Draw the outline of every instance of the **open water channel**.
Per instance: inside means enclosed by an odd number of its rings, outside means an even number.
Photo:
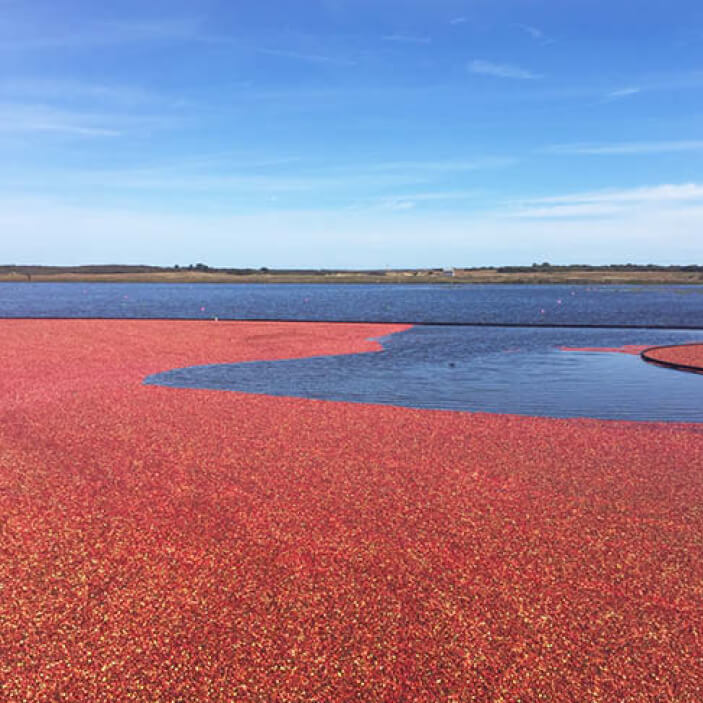
[[[636,355],[607,352],[567,351],[571,348],[616,348],[625,345],[659,345],[703,341],[703,286],[356,285],[162,284],[0,283],[0,317],[232,319],[393,322],[416,323],[413,329],[381,339],[384,349],[376,353],[207,366],[173,370],[144,379],[150,384],[439,409],[548,416],[638,420],[703,422],[703,376],[675,371],[647,364]]]

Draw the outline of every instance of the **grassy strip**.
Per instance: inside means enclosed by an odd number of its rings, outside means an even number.
[[[506,270],[496,269],[455,269],[451,271],[432,270],[346,271],[283,271],[196,269],[159,269],[155,267],[126,267],[123,271],[118,267],[78,267],[74,268],[48,267],[0,267],[0,281],[13,282],[29,281],[40,282],[131,282],[154,283],[241,283],[368,284],[559,284],[585,285],[590,284],[672,285],[703,284],[703,270],[649,269],[645,267],[632,270],[615,269],[608,267],[587,269],[551,267],[547,268]]]

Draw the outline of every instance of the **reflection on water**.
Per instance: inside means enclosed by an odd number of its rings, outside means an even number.
[[[601,352],[564,352],[559,347],[619,347],[626,344],[657,345],[701,341],[701,332],[642,330],[581,330],[575,329],[418,327],[383,339],[383,352],[304,359],[205,366],[169,371],[146,378],[148,384],[242,392],[424,408],[562,417],[703,422],[703,376],[673,371],[648,364],[635,355]]]

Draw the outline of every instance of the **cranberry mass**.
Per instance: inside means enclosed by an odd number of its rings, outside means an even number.
[[[146,375],[186,366],[379,351],[379,344],[366,340],[402,330],[399,326],[284,323],[3,320],[0,350],[0,511],[2,530],[0,569],[0,701],[481,701],[514,700],[699,702],[703,697],[703,511],[703,433],[699,424],[553,419],[426,410],[142,385]]]

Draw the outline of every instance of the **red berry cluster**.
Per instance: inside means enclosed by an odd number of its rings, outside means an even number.
[[[703,373],[703,343],[699,344],[685,344],[673,346],[661,347],[646,350],[645,354],[645,358],[665,365],[684,368]]]
[[[199,364],[377,350],[367,339],[402,329],[393,326],[284,323],[5,320],[0,325],[0,702],[201,702],[303,703],[386,702],[701,702],[703,689],[703,436],[700,425],[565,420],[448,412],[144,386],[142,378],[159,370]]]

